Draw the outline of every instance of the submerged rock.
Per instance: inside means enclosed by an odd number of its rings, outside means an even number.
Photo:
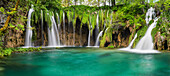
[[[0,71],[2,71],[6,69],[2,67],[1,68],[0,66]]]

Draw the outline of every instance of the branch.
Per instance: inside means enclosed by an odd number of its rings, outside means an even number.
[[[8,25],[9,22],[12,14],[9,14],[6,21],[4,25],[0,30],[0,32],[5,31],[7,29]],[[18,5],[20,1],[21,0],[17,0],[17,2],[14,9],[9,13],[14,13],[14,11],[16,11],[18,7]]]

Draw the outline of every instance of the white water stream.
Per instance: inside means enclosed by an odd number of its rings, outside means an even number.
[[[101,31],[98,35],[95,45],[95,46],[99,46],[99,40],[103,33],[103,31]]]
[[[32,7],[29,11],[28,16],[27,26],[26,31],[25,44],[24,48],[25,47],[31,47],[32,45],[32,40],[31,42],[32,38],[32,33],[31,20],[31,15],[34,10]]]
[[[153,49],[153,42],[151,34],[152,30],[156,25],[159,18],[155,18],[153,23],[150,25],[145,34],[140,40],[134,49],[131,49],[131,47],[133,43],[136,38],[136,35],[128,47],[120,49],[118,50],[123,50],[131,52],[140,53],[161,53],[158,51]],[[148,8],[148,12],[146,14],[146,21],[148,24],[150,22],[147,22],[148,21],[152,20],[152,15],[154,15],[154,11],[152,7],[149,9]],[[148,18],[147,20],[148,16],[148,13],[150,16],[149,20]]]

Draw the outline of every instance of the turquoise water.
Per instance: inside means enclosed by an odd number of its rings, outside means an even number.
[[[14,54],[4,60],[5,62],[6,60],[7,64],[1,65],[4,69],[3,71],[0,71],[0,76],[170,76],[170,53],[150,54],[139,54],[124,52],[122,52],[114,50],[98,49],[90,48],[91,49],[85,48],[67,48],[63,49],[57,49],[40,52],[29,53],[19,54]]]

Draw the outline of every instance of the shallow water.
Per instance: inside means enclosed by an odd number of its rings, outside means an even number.
[[[8,63],[0,67],[2,68],[3,66],[4,70],[0,72],[0,76],[126,76],[166,76],[170,75],[170,53],[150,54],[139,54],[124,52],[114,50],[90,48],[67,48],[63,49],[57,49],[40,52],[30,53],[18,54],[14,54],[4,60]]]

